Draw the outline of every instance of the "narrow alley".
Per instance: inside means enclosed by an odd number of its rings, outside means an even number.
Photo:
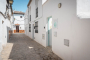
[[[49,48],[46,48],[36,42],[30,38],[28,37],[24,34],[13,34],[7,44],[6,47],[5,46],[1,54],[2,56],[2,60],[62,60],[60,58],[53,53],[51,51]]]
[[[0,60],[90,60],[90,0],[0,0]]]

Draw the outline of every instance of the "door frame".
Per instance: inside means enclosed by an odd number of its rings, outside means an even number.
[[[18,27],[18,34],[19,32],[19,26],[17,26],[16,27],[16,34],[17,32],[17,27]]]
[[[50,17],[47,17],[46,26],[46,46],[49,46],[49,36],[48,31],[49,27],[48,23],[49,24],[48,22],[50,18],[52,18],[52,16],[48,16]],[[52,20],[52,21],[53,21],[54,20]],[[52,26],[53,26],[53,25],[52,24]]]

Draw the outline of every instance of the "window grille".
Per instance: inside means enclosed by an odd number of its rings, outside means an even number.
[[[29,32],[31,32],[31,24],[29,24]]]
[[[35,22],[35,33],[38,33],[38,22]]]

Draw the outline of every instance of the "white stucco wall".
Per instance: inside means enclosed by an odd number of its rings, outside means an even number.
[[[1,35],[0,33],[0,53],[2,50],[4,45],[5,47],[6,44],[8,39],[7,38],[7,32],[8,34],[7,29],[7,21],[2,15],[1,13],[0,16],[0,29],[1,27],[0,31]],[[4,23],[2,25],[2,21],[3,19]]]
[[[31,7],[31,9],[29,9],[29,18],[28,19],[30,18],[30,15],[31,15],[31,23],[30,20],[26,21],[30,23],[27,24],[27,32],[29,33],[27,34],[29,37],[33,38],[33,32],[35,32],[35,31],[33,31],[32,27],[31,27],[31,32],[29,32],[29,24],[31,24],[31,26],[34,24],[34,21],[36,21],[42,17],[42,0],[38,0],[38,1],[33,0],[32,3],[30,4],[29,8]],[[38,14],[38,17],[36,18],[36,6],[37,4],[34,3],[38,3],[38,12],[39,14]],[[31,10],[31,13],[30,13],[30,10]],[[27,11],[28,12],[28,11]],[[27,13],[28,14],[28,13]]]
[[[4,45],[5,46],[7,42],[8,39],[8,34],[7,33],[10,33],[7,31],[7,26],[10,27],[10,24],[9,23],[10,23],[10,21],[8,21],[9,20],[4,18],[4,16],[2,14],[5,14],[6,11],[6,4],[7,4],[6,0],[0,0],[0,12],[2,12],[0,13],[0,27],[1,29],[0,29],[0,32],[1,34],[0,34],[0,53],[2,50]],[[2,21],[4,21],[4,23],[2,24]],[[1,14],[1,13],[3,13]]]
[[[77,16],[80,18],[90,18],[90,0],[77,0]]]
[[[31,4],[31,21],[34,21],[36,16],[35,14],[36,14],[35,10],[36,10],[35,4],[35,0],[33,0]]]
[[[6,0],[0,0],[0,11],[4,14],[6,10]]]
[[[24,15],[21,14],[14,14],[14,17],[13,20],[14,20],[13,30],[16,30],[16,27],[15,24],[19,24],[19,30],[24,30],[25,28],[24,28]],[[22,16],[22,18],[19,17]],[[15,19],[15,20],[14,19]]]
[[[14,15],[15,21],[14,19],[14,24],[24,24],[24,16],[22,15],[17,15],[19,14],[15,15],[17,14]],[[22,16],[22,18],[19,17]]]
[[[9,21],[8,18],[4,18],[5,16],[2,16],[5,15],[5,12],[6,12],[6,4],[7,4],[7,0],[0,0],[0,12],[2,12],[0,13],[0,32],[1,34],[0,34],[0,54],[3,48],[3,46],[5,46],[7,42],[9,40],[9,31],[11,29],[11,22],[10,23],[11,19]],[[7,10],[7,13],[11,13],[11,11]],[[4,21],[3,24],[2,21]],[[1,14],[1,13],[3,13]],[[2,14],[4,14],[2,15]]]
[[[9,26],[11,29],[11,24],[10,20],[7,19],[6,21],[8,22],[6,23],[8,28]]]
[[[25,19],[25,25],[28,24],[28,8],[27,11],[26,10],[24,21]]]
[[[55,53],[63,59],[66,60],[86,60],[84,59],[88,60],[90,59],[89,55],[90,53],[89,51],[90,47],[88,47],[89,42],[88,44],[90,38],[89,37],[90,35],[89,34],[90,30],[89,32],[90,27],[89,29],[90,26],[87,24],[90,24],[90,23],[89,19],[80,19],[78,18],[76,12],[78,11],[76,11],[77,9],[76,0],[67,0],[69,1],[63,0],[56,0],[58,1],[53,0],[49,0],[43,7],[43,17],[44,21],[48,20],[46,18],[50,16],[52,16],[53,20],[53,26],[54,24],[54,20],[57,19],[58,19],[58,28],[56,29],[53,28],[52,31],[52,49],[54,53]],[[64,39],[69,39],[70,42],[70,46],[68,47],[64,45]],[[58,3],[62,3],[62,7],[59,9],[58,7]],[[57,37],[54,36],[54,32],[57,32]],[[44,22],[44,25],[46,25],[46,22]]]
[[[25,13],[24,19],[24,23],[25,33],[27,36],[27,30],[28,18],[28,8]]]
[[[43,12],[42,10],[43,14],[43,16],[40,16],[42,13],[40,13],[39,12],[39,17],[37,19],[34,17],[32,17],[32,21],[31,24],[34,24],[34,21],[38,21],[38,33],[34,33],[35,40],[34,38],[34,40],[46,47],[47,45],[47,18],[51,16],[52,16],[53,21],[52,24],[53,25],[52,30],[52,51],[64,60],[90,60],[90,56],[89,58],[90,52],[90,46],[89,48],[90,42],[89,44],[90,40],[90,19],[80,19],[80,16],[78,19],[77,13],[78,13],[77,9],[78,11],[77,4],[78,6],[77,1],[78,0],[67,0],[69,1],[65,0],[48,0],[43,6]],[[34,12],[35,8],[34,4],[35,0],[33,0],[31,4],[31,8],[33,5],[33,8],[31,9],[32,13],[31,11],[32,16],[36,16],[34,15],[35,11]],[[70,47],[65,46],[64,43],[64,39],[68,39],[70,41],[69,46]],[[54,28],[54,20],[55,20],[58,19],[58,28]],[[61,3],[62,3],[62,7],[60,8],[58,8],[58,4]],[[45,40],[42,39],[42,34],[45,34]],[[54,36],[54,32],[57,32],[57,37]],[[31,33],[33,32],[29,33],[30,34],[29,37],[32,38],[32,34]],[[29,32],[27,29],[27,34],[28,36],[28,32]],[[82,16],[85,18],[86,18],[86,16]],[[45,25],[45,30],[44,28]],[[40,17],[42,18],[39,18]]]

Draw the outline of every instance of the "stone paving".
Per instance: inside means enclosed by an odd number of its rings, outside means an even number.
[[[50,51],[51,50],[44,47],[38,43],[28,37],[24,34],[13,34],[7,44],[4,48],[1,54],[2,58],[2,60],[62,60],[52,52]]]

